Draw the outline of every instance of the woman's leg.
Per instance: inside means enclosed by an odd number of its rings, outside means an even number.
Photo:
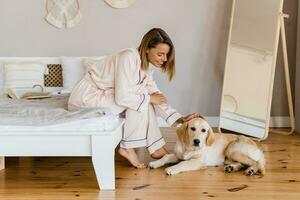
[[[150,105],[149,108],[149,119],[147,135],[147,148],[149,152],[151,155],[151,157],[157,159],[162,157],[166,154],[168,153],[163,146],[165,145],[165,143],[164,138],[163,138],[159,127],[157,123],[157,119],[156,114],[152,105]]]
[[[140,162],[134,148],[128,148],[128,149],[120,147],[118,151],[118,153],[127,159],[134,167],[139,168],[145,168],[146,166],[145,164]]]
[[[128,109],[125,112],[125,121],[123,133],[119,151],[118,152],[124,157],[135,167],[140,168],[144,168],[145,166],[138,158],[138,157],[135,151],[135,148],[144,147],[147,145],[147,139],[146,141],[147,136],[148,118],[148,111],[139,112],[134,110]]]
[[[152,125],[153,127],[157,126],[157,127],[159,126],[155,123],[156,121],[156,115],[159,116],[171,125],[174,124],[175,121],[181,117],[181,115],[180,114],[176,112],[177,111],[170,106],[170,105],[165,104],[163,105],[159,105],[151,106],[154,110],[155,115],[150,116],[150,118],[155,118],[155,122],[154,119]],[[157,159],[161,158],[162,157],[169,152],[162,146],[160,148],[156,148],[156,150],[155,151],[151,153],[151,157]],[[159,133],[160,133],[159,127],[158,130],[153,132],[152,134]]]
[[[153,158],[157,159],[163,157],[167,152],[163,147],[165,144],[164,138],[162,136],[160,130],[158,126],[156,117],[154,109],[152,105],[149,105],[149,109],[147,111],[139,112],[134,110],[128,109],[126,110],[125,119],[125,123],[122,138],[120,145],[119,153],[128,160],[129,160],[132,165],[138,168],[142,168],[146,166],[139,161],[134,149],[140,147],[146,146],[149,152]]]
[[[151,157],[155,159],[159,159],[163,157],[164,155],[168,154],[168,151],[163,147],[160,148],[156,150],[156,151],[151,154]]]

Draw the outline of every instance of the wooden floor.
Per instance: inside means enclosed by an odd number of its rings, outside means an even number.
[[[223,173],[222,167],[215,167],[197,171],[185,173],[170,177],[165,175],[163,169],[152,170],[148,169],[139,170],[132,167],[122,158],[117,155],[116,166],[116,185],[117,189],[114,191],[98,191],[96,179],[90,158],[78,157],[74,158],[66,157],[28,158],[6,158],[6,169],[0,172],[0,199],[10,200],[25,199],[35,200],[40,199],[87,199],[91,200],[96,199],[128,199],[135,200],[156,199],[171,200],[182,199],[187,200],[206,199],[220,199],[224,200],[261,199],[287,200],[300,199],[300,134],[294,134],[291,136],[283,136],[274,134],[270,134],[267,140],[261,143],[265,152],[267,163],[267,173],[264,177],[260,176],[247,177],[241,172],[233,174],[227,174]],[[167,141],[167,149],[171,150],[175,143],[176,137],[173,129],[163,129],[163,133]],[[140,150],[139,154],[145,162],[149,162],[150,158],[145,150]]]

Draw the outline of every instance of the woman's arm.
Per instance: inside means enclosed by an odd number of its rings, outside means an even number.
[[[150,103],[155,104],[153,105],[158,105],[167,104],[167,100],[163,94],[157,92],[150,95]]]
[[[116,56],[115,65],[115,100],[117,104],[135,110],[140,111],[147,110],[150,102],[150,95],[146,93],[141,94],[137,94],[136,88],[137,84],[135,75],[139,73],[135,73],[139,68],[137,61],[137,57],[134,52],[129,50],[125,50],[125,51]]]
[[[160,93],[161,93],[157,86],[156,82],[154,81],[152,75],[148,76],[148,77],[146,85],[146,88],[149,94]]]

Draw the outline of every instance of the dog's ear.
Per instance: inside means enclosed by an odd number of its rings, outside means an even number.
[[[206,140],[206,144],[209,146],[210,146],[214,143],[215,139],[215,134],[212,129],[213,128],[209,128],[208,132],[208,136]]]
[[[187,145],[188,145],[189,141],[189,136],[187,130],[188,132],[188,122],[183,123],[180,127],[179,126],[176,130],[177,135],[179,140],[180,140],[182,144]]]

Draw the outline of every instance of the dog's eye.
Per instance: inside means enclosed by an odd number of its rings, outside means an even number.
[[[191,127],[191,130],[194,131],[197,129],[195,127]]]
[[[206,132],[206,129],[202,129],[201,132],[204,132],[202,133]]]

